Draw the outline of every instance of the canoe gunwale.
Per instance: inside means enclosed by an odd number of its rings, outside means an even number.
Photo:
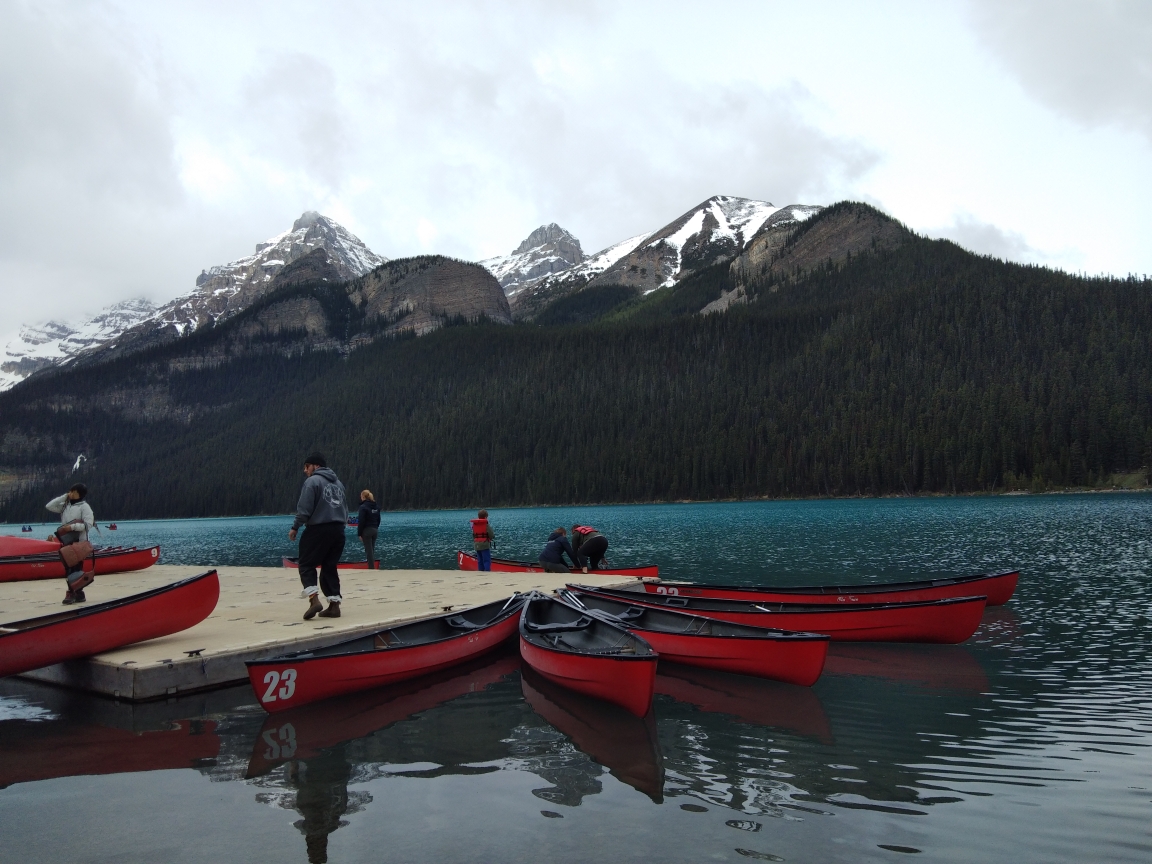
[[[714,624],[750,631],[746,633],[702,633],[648,626],[630,621],[624,621],[603,610],[595,609],[584,609],[588,614],[595,617],[606,616],[612,620],[605,622],[624,629],[656,633],[672,636],[700,636],[711,639],[723,639],[737,641],[768,641],[783,642],[830,641],[830,636],[823,634],[797,631],[720,621],[669,608],[647,606],[643,608],[674,615],[689,619],[702,620]]]
[[[615,660],[648,662],[658,658],[658,654],[641,636],[633,633],[623,625],[594,617],[593,623],[617,631],[629,639],[639,643],[635,648],[647,649],[645,654],[638,651],[624,652],[623,646],[602,650],[564,647],[548,642],[545,634],[529,631],[526,626],[526,619],[531,602],[550,601],[583,615],[584,611],[566,602],[559,597],[544,595],[537,592],[530,592],[536,595],[527,597],[521,611],[521,617],[518,629],[520,638],[537,649],[572,657],[589,657]]]
[[[495,616],[476,628],[463,630],[441,638],[381,647],[377,645],[371,648],[326,653],[331,649],[368,640],[374,640],[382,634],[427,624],[438,619],[453,617],[500,603],[500,600],[457,611],[453,611],[409,621],[368,633],[321,648],[283,654],[256,660],[244,661],[247,668],[271,665],[280,665],[289,661],[296,664],[378,654],[394,654],[408,649],[421,648],[444,643],[463,637],[480,633],[505,621],[514,614],[519,614],[523,606],[523,594],[512,594]],[[324,654],[315,654],[322,650]]]
[[[824,596],[876,594],[921,590],[970,584],[975,582],[1020,575],[1018,569],[999,572],[937,579],[887,583],[867,583],[855,585],[843,585],[785,586],[781,587],[765,586],[719,585],[685,582],[649,582],[645,584],[692,588],[706,592],[710,590],[749,593],[764,593]]]

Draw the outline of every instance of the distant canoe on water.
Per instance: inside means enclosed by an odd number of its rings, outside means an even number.
[[[368,570],[368,565],[365,560],[360,562],[339,562],[337,566],[338,571],[355,570]],[[299,559],[295,557],[283,557],[282,562],[284,568],[298,569],[299,565]]]

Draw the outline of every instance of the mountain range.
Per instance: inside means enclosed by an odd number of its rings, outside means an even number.
[[[715,197],[660,228],[591,256],[560,226],[545,225],[505,258],[482,265],[434,255],[392,259],[350,279],[337,251],[321,242],[253,281],[251,265],[227,289],[245,280],[251,298],[189,321],[184,333],[153,338],[155,317],[75,356],[63,370],[43,369],[0,396],[0,519],[40,519],[44,502],[78,478],[91,486],[104,518],[279,513],[295,501],[301,455],[317,448],[331,457],[346,483],[373,490],[387,509],[764,497],[947,493],[1146,484],[1152,446],[1152,370],[1152,284],[1146,280],[1094,279],[977,256],[947,241],[925,239],[871,206],[843,201],[820,209]]]
[[[538,227],[510,254],[477,262],[497,279],[507,298],[508,309],[482,291],[471,293],[471,301],[456,297],[457,279],[433,278],[420,290],[420,299],[397,296],[389,315],[397,318],[389,332],[406,329],[421,334],[432,331],[447,315],[484,316],[492,320],[532,320],[551,302],[586,289],[609,284],[634,288],[640,295],[675,285],[701,268],[728,261],[743,272],[774,256],[794,229],[821,208],[807,205],[775,206],[767,202],[715,195],[657,230],[626,239],[592,255],[585,254],[578,238],[555,223]],[[320,250],[328,257],[319,281],[344,282],[367,274],[389,261],[332,219],[310,210],[297,219],[289,230],[256,245],[253,255],[206,269],[195,279],[195,289],[159,307],[144,299],[120,303],[77,325],[57,322],[22,327],[0,358],[0,391],[38,371],[67,364],[99,362],[173,340],[236,315],[290,280],[299,281],[303,271],[288,269],[302,258]],[[741,298],[719,298],[716,310]]]

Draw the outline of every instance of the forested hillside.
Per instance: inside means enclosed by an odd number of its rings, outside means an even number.
[[[178,344],[62,376],[33,379],[0,397],[1,465],[38,469],[41,479],[2,505],[6,520],[40,519],[47,496],[67,483],[70,464],[81,451],[91,459],[80,471],[100,518],[285,512],[295,503],[303,455],[320,448],[350,488],[370,487],[388,508],[831,495],[952,493],[1101,483],[1112,474],[1143,469],[1152,448],[1152,284],[1145,280],[1090,279],[973,256],[950,243],[911,237],[910,241],[804,271],[765,271],[740,287],[747,301],[719,314],[697,315],[703,306],[737,287],[728,264],[703,270],[672,289],[641,297],[631,288],[604,286],[561,299],[532,325],[456,324],[426,336],[387,338],[345,353],[330,351],[274,352],[228,357],[212,350],[213,340],[228,339],[228,325],[196,335],[212,363],[166,365]]]

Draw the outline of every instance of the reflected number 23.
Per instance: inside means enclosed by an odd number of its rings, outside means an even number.
[[[262,681],[269,686],[261,699],[262,702],[272,702],[278,699],[285,700],[290,699],[294,693],[297,674],[294,668],[285,669],[282,673],[272,670],[267,673]],[[277,691],[277,684],[281,685]]]

